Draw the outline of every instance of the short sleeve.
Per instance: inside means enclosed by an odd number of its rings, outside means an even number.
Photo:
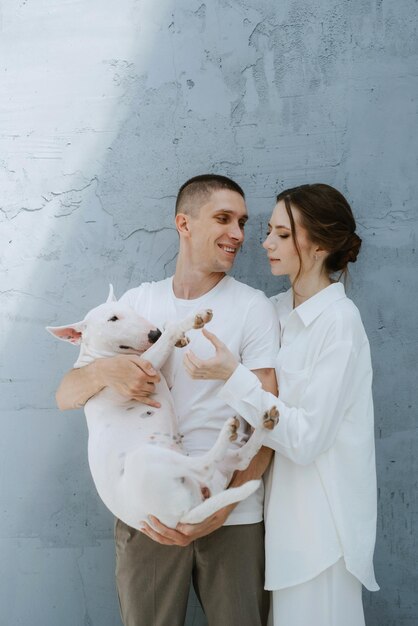
[[[243,326],[243,338],[241,346],[241,362],[249,369],[274,368],[279,348],[279,336],[278,319],[274,305],[261,292],[257,292],[250,302],[246,314]]]
[[[144,294],[144,283],[139,286],[128,290],[123,294],[119,300],[120,303],[129,306],[135,310],[139,310],[138,309],[140,305],[141,298]]]

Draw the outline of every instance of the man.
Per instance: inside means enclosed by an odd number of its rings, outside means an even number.
[[[244,502],[226,507],[201,523],[169,529],[154,519],[144,521],[143,532],[136,531],[118,520],[116,526],[117,582],[122,616],[125,626],[183,626],[191,577],[210,626],[263,626],[267,623],[268,597],[264,589],[264,558],[262,512],[263,493],[259,491]],[[209,174],[192,178],[181,187],[177,198],[175,223],[179,234],[179,253],[174,277],[155,283],[146,283],[127,292],[122,298],[149,320],[161,327],[168,321],[182,318],[202,308],[212,308],[214,315],[210,328],[241,361],[258,375],[265,389],[277,393],[273,366],[278,348],[277,323],[273,307],[263,294],[227,276],[244,239],[244,227],[248,217],[243,191],[234,181],[222,176]],[[143,360],[130,354],[101,360],[67,374],[57,393],[58,406],[63,409],[79,407],[105,386],[111,386],[125,395],[157,407],[151,395],[159,375]],[[193,455],[204,453],[212,446],[225,419],[235,413],[216,396],[221,385],[219,381],[189,379],[182,364],[182,350],[174,353],[174,379],[172,391],[186,450]],[[230,485],[237,486],[251,479],[261,477],[270,462],[271,450],[262,448],[247,470],[236,473]],[[190,334],[192,351],[203,359],[213,355],[213,345],[199,332],[193,330]]]

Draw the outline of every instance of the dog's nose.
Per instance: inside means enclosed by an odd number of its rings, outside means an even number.
[[[150,343],[155,343],[160,337],[162,333],[160,333],[162,332],[158,329],[154,330],[151,330],[148,334],[148,339]]]

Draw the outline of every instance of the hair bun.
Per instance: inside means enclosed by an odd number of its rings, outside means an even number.
[[[361,238],[355,233],[356,223],[351,208],[345,197],[336,189],[327,184],[319,183],[313,183],[285,190],[278,194],[276,202],[283,202],[290,220],[292,236],[295,242],[295,226],[292,212],[293,208],[299,212],[300,225],[305,228],[311,241],[328,253],[324,258],[323,265],[325,272],[329,275],[336,273],[347,274],[347,263],[356,261],[361,245]],[[299,279],[302,266],[302,259],[299,253],[300,269],[295,282]]]
[[[328,256],[326,264],[329,271],[334,272],[342,271],[346,270],[346,267],[349,262],[355,263],[363,240],[355,233],[352,233],[347,236],[344,245]]]
[[[356,262],[357,258],[361,245],[362,241],[360,237],[354,232],[349,238],[346,245],[345,250],[346,248],[346,253],[344,259],[346,265],[349,262]]]

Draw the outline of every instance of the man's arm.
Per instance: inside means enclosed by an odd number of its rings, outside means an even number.
[[[223,525],[229,515],[238,503],[234,503],[219,510],[205,520],[198,524],[179,524],[176,529],[172,529],[164,525],[156,518],[152,516],[150,517],[153,527],[144,523],[142,532],[155,541],[165,545],[173,545],[186,546],[194,540],[212,533]],[[250,480],[261,478],[268,466],[272,457],[273,452],[270,448],[262,447],[253,459],[247,469],[236,472],[229,486],[239,486]],[[265,390],[277,395],[277,384],[275,370],[271,368],[264,368],[262,369],[253,370],[261,382],[262,386]]]
[[[56,400],[59,409],[63,410],[81,408],[93,396],[105,387],[110,386],[124,396],[157,408],[161,405],[150,398],[155,391],[155,383],[159,381],[160,377],[149,362],[135,355],[121,355],[114,357],[96,360],[90,364],[70,371],[63,378],[56,392]]]

